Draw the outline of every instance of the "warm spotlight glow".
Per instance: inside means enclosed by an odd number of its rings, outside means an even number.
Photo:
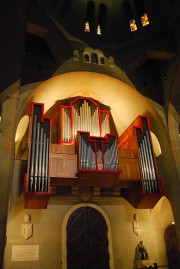
[[[15,138],[15,142],[19,141],[24,135],[28,126],[29,120],[29,116],[25,115],[20,121],[18,125]]]
[[[132,122],[137,116],[142,114],[147,113],[147,108],[150,112],[152,108],[149,102],[148,105],[143,96],[139,93],[133,88],[125,83],[112,77],[102,74],[91,72],[82,71],[84,72],[73,72],[57,75],[46,81],[45,81],[36,87],[33,92],[33,97],[32,101],[42,103],[44,103],[44,112],[51,108],[57,100],[78,96],[84,96],[93,98],[98,101],[110,107],[111,109],[111,114],[117,130],[118,134],[121,135],[124,131]],[[129,108],[131,108],[131,112],[130,114]],[[136,99],[136,102],[133,101]]]
[[[175,225],[175,222],[173,221],[170,223],[173,225]]]
[[[161,155],[161,147],[158,139],[152,131],[150,132],[151,134],[151,138],[152,140],[153,150],[156,158],[157,157]]]
[[[19,123],[16,131],[15,140],[15,155],[18,151],[18,149],[21,141],[28,127],[29,121],[29,116],[25,115],[26,116],[23,116]]]

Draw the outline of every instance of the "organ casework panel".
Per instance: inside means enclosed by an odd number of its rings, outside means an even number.
[[[72,143],[76,140],[77,132],[82,131],[89,132],[91,136],[102,137],[110,133],[110,126],[109,122],[110,114],[109,110],[104,110],[100,108],[100,105],[91,98],[82,97],[78,97],[71,101],[69,105],[60,105],[60,133],[59,135],[60,143]]]
[[[51,134],[50,130],[52,119],[44,116],[44,105],[37,103],[30,103],[30,114],[29,137],[29,145],[28,170],[25,179],[25,192],[32,192],[47,193],[50,191],[49,172],[49,152],[51,140]]]

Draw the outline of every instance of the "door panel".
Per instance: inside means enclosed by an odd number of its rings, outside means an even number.
[[[108,250],[107,227],[104,218],[96,209],[89,207],[83,207],[76,210],[70,217],[67,226],[67,269],[109,269],[109,255]]]
[[[180,267],[180,254],[177,242],[177,238],[175,229],[175,225],[170,225],[166,230],[164,236],[166,245],[166,249],[168,258],[169,268],[172,269],[179,269]]]

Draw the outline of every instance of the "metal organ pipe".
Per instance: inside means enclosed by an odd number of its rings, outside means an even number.
[[[159,191],[157,179],[155,168],[154,160],[153,158],[153,154],[152,152],[150,140],[149,133],[150,132],[146,131],[146,137],[148,146],[150,149],[149,155],[150,157],[150,164],[152,168],[153,184],[154,184],[155,192],[158,193]]]
[[[104,118],[103,117],[101,125],[102,127],[102,136],[104,136],[108,133],[110,133],[109,126],[109,121],[107,113]]]
[[[46,155],[45,162],[45,180],[44,184],[45,182],[43,190],[46,191],[48,190],[48,170],[49,164],[48,166],[49,161],[49,157],[48,159],[49,153],[49,138],[47,138],[46,143],[46,152],[45,157]]]
[[[145,167],[143,155],[141,147],[141,144],[139,148],[140,160],[141,168],[143,180],[144,189],[147,194],[148,192],[147,179],[145,173]]]
[[[36,140],[35,149],[36,147],[35,154],[35,164],[34,179],[34,191],[37,191],[37,185],[38,171],[38,167],[39,153],[40,137],[40,124],[38,121],[37,126]]]
[[[41,191],[44,191],[45,187],[44,189],[45,183],[45,174],[46,158],[46,144],[47,140],[46,133],[44,133],[43,138],[43,145],[42,160],[42,182]]]
[[[30,179],[29,190],[31,191],[33,190],[34,176],[34,167],[35,153],[35,149],[36,133],[36,129],[37,117],[35,114],[33,118],[32,133],[31,149],[30,162]]]
[[[38,171],[38,190],[42,189],[41,188],[42,174],[42,158],[43,142],[43,129],[41,126],[40,133],[40,143],[39,156]]]

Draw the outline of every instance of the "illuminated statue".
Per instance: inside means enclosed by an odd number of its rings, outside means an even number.
[[[27,215],[24,215],[24,220],[25,224],[22,224],[22,228],[21,233],[27,241],[33,234],[33,224],[31,222],[31,216],[29,214],[25,214]]]
[[[140,222],[138,217],[137,214],[134,214],[133,219],[132,226],[133,224],[133,231],[136,235],[140,235],[140,234],[142,231],[142,227],[141,222]]]
[[[140,241],[138,245],[137,246],[138,255],[138,259],[143,260],[148,260],[148,254],[144,245],[143,246],[143,241]]]

